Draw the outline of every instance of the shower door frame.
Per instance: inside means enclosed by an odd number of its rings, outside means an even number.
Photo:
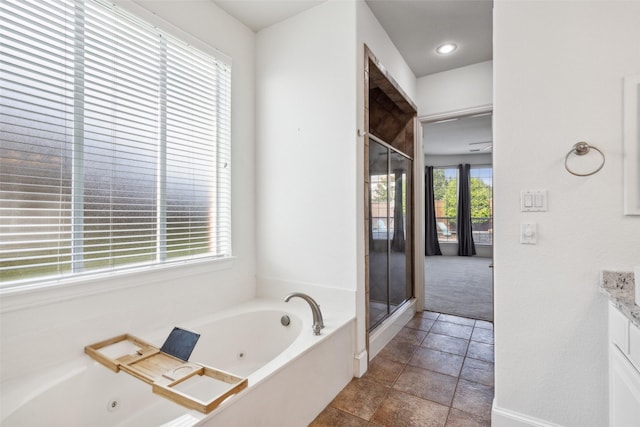
[[[412,209],[407,209],[405,224],[406,226],[405,233],[407,237],[406,241],[405,254],[407,265],[408,282],[412,285],[409,293],[403,301],[396,304],[395,307],[391,297],[391,260],[392,248],[389,230],[391,215],[390,203],[391,199],[387,192],[386,207],[387,217],[386,226],[387,236],[386,297],[387,312],[385,316],[372,325],[370,315],[370,309],[367,310],[368,330],[370,331],[383,322],[401,306],[415,296],[415,275],[413,270],[414,240],[414,217]],[[407,170],[406,175],[407,185],[404,190],[406,194],[406,206],[409,208],[414,206],[412,194],[415,181],[413,178],[414,164],[414,158],[401,151],[387,142],[369,132],[368,138],[386,149],[388,154],[387,161],[387,189],[390,189],[391,185],[390,177],[393,170],[391,164],[391,155],[394,153],[399,155],[411,162],[411,167]],[[368,304],[371,300],[370,289],[370,276],[367,281],[368,287]],[[367,140],[367,150],[370,146],[370,142]],[[371,255],[371,248],[369,248],[368,254]],[[367,213],[371,213],[370,205]]]
[[[406,230],[407,235],[412,237],[407,239],[408,275],[411,282],[411,293],[394,311],[398,310],[416,297],[416,280],[420,274],[415,260],[418,249],[415,245],[422,240],[417,238],[416,233],[418,229],[415,219],[420,210],[416,203],[420,199],[417,195],[420,180],[417,179],[417,164],[416,155],[420,153],[416,139],[420,131],[417,118],[417,107],[389,74],[385,68],[365,44],[364,49],[364,97],[364,143],[365,215],[365,267],[366,311],[365,315],[366,323],[366,346],[369,351],[369,336],[372,331],[370,323],[370,265],[369,238],[371,225],[369,216],[371,208],[369,204],[370,193],[369,160],[369,139],[379,142],[411,160],[411,171],[407,171],[407,179],[411,179],[411,191],[407,193],[407,222],[410,222],[411,229]],[[370,64],[376,67],[375,72],[382,75],[386,80],[388,85],[394,92],[394,100],[412,113],[404,128],[411,130],[410,147],[404,147],[408,153],[370,133],[370,69]],[[391,312],[381,321],[377,323],[375,327],[384,325],[386,320],[390,318],[393,313]]]

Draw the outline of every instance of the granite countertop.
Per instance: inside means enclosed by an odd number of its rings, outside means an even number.
[[[601,291],[608,296],[611,302],[638,327],[640,327],[640,307],[635,304],[635,295],[634,272],[623,272],[603,271],[600,287]]]

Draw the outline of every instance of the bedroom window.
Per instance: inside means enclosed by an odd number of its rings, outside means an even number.
[[[457,242],[458,181],[458,167],[438,167],[433,170],[434,205],[436,217],[436,224],[439,242]],[[479,166],[473,165],[470,170],[471,215],[474,244],[485,245],[493,245],[493,213],[492,166]]]
[[[202,258],[223,258],[231,255],[230,172],[230,65],[225,61],[202,52],[108,3],[95,0],[4,0],[0,6],[0,68],[0,281],[5,286],[24,280],[59,278],[84,273]]]
[[[493,245],[493,199],[492,166],[472,166],[470,170],[471,211],[473,238],[476,245]]]
[[[458,195],[458,170],[454,167],[439,167],[433,169],[433,186],[437,229],[439,242],[457,242],[457,237],[456,233],[457,221]]]

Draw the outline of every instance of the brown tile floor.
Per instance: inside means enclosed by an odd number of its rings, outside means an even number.
[[[337,427],[378,426],[401,427],[422,426],[471,427],[490,426],[491,407],[494,394],[494,364],[493,325],[489,322],[426,311],[417,314],[371,362],[367,373],[361,378],[354,378],[310,425],[314,427]]]

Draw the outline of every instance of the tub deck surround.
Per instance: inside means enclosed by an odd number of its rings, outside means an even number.
[[[640,307],[635,304],[635,287],[634,272],[628,272],[603,271],[600,287],[601,292],[608,296],[610,300],[624,315],[630,319],[633,324],[640,327]]]
[[[322,307],[326,327],[318,337],[312,333],[312,318],[307,305],[286,303],[282,300],[256,299],[226,310],[179,325],[202,335],[189,359],[248,379],[249,387],[225,399],[218,408],[207,414],[186,408],[152,393],[146,383],[129,375],[117,374],[85,355],[61,365],[36,372],[27,372],[2,384],[2,410],[0,424],[4,427],[27,425],[80,425],[105,426],[178,425],[182,426],[201,425],[217,426],[240,425],[264,425],[295,426],[308,424],[352,378],[353,341],[355,326],[354,315],[334,310],[328,303]],[[168,329],[144,335],[145,341],[158,347],[167,336]],[[289,326],[281,325],[280,318],[285,314],[291,318]]]

